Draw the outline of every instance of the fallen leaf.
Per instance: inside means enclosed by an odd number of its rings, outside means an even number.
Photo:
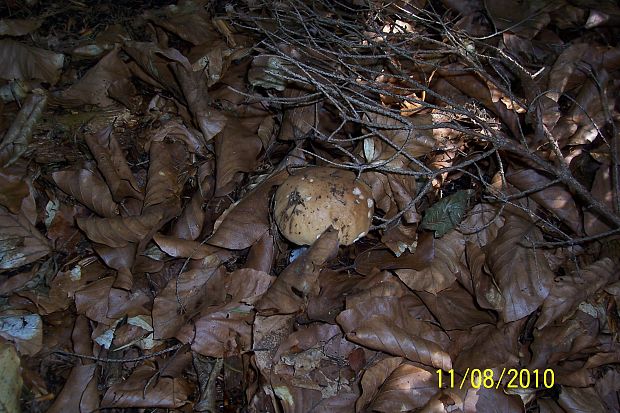
[[[55,53],[51,51],[25,45],[10,39],[0,39],[0,78],[7,80],[17,79],[26,80],[36,79],[45,81],[53,85],[59,80],[60,75],[64,62],[64,55]]]
[[[527,243],[540,241],[541,237],[540,231],[533,225],[518,216],[511,215],[506,218],[506,223],[499,231],[498,236],[493,244],[489,244],[485,247],[488,267],[498,286],[504,300],[502,318],[504,322],[514,321],[527,316],[536,310],[548,295],[553,278],[553,274],[542,251],[528,247]]]
[[[0,207],[0,227],[4,228],[0,236],[0,269],[6,269],[15,268],[35,261],[49,254],[51,250],[46,239],[40,233],[32,223],[25,218],[22,214],[16,215],[9,213],[4,207]]]
[[[85,169],[75,171],[58,171],[53,173],[52,176],[55,182],[63,191],[72,196],[92,211],[103,217],[112,217],[118,215],[118,207],[113,200],[108,187],[99,177],[89,170]]]

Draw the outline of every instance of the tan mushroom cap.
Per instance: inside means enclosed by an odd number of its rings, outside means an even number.
[[[350,245],[368,233],[374,209],[374,203],[371,190],[366,184],[356,178],[355,174],[349,171],[326,167],[310,167],[299,171],[289,177],[278,189],[275,196],[274,217],[279,229],[288,240],[299,245],[311,245],[330,225],[339,230],[339,242],[344,245]]]

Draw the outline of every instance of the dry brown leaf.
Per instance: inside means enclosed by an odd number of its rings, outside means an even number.
[[[103,217],[112,217],[118,214],[118,207],[113,200],[108,187],[103,180],[88,169],[82,169],[77,171],[57,171],[52,174],[54,181],[63,191],[72,196],[92,211]]]
[[[295,385],[293,378],[288,375],[272,374],[270,382],[275,395],[281,404],[285,413],[316,412],[312,409],[319,404],[323,395],[320,390],[316,388],[311,388]]]
[[[180,274],[168,282],[164,289],[158,294],[154,301],[152,313],[155,338],[161,339],[173,337],[186,322],[190,316],[200,310],[203,305],[212,305],[219,304],[221,297],[213,293],[214,283],[222,282],[225,273],[224,268],[220,266],[220,260],[211,256],[201,269],[190,270]]]
[[[452,368],[452,363],[450,355],[443,350],[441,346],[433,342],[418,336],[413,336],[411,332],[405,330],[395,325],[384,317],[380,316],[373,316],[360,326],[354,330],[346,334],[347,339],[364,346],[376,350],[399,356],[405,357],[413,362],[417,362],[437,368],[448,370]]]
[[[188,178],[188,152],[184,143],[180,141],[172,142],[156,141],[151,143],[149,150],[150,156],[149,170],[143,209],[145,212],[155,206],[160,206],[165,209],[165,217],[171,218],[180,212],[180,196],[185,183]]]
[[[560,3],[547,5],[538,3],[534,1],[518,5],[508,1],[504,0],[490,3],[485,3],[485,7],[495,26],[496,30],[509,30],[526,38],[532,38],[544,27],[549,23],[550,18],[548,13],[554,9],[558,8]]]
[[[414,253],[406,252],[407,248],[401,243],[396,243],[399,253],[395,255],[394,253],[384,249],[372,249],[359,253],[355,259],[355,270],[361,274],[366,275],[373,273],[373,269],[377,269],[381,270],[388,269],[409,269],[421,271],[427,267],[433,262],[435,255],[435,240],[431,232],[424,232],[419,235],[419,239],[413,244]]]
[[[578,235],[583,234],[583,227],[581,224],[581,217],[578,209],[572,194],[565,189],[560,185],[549,186],[542,190],[529,194],[528,196],[552,213],[558,216],[562,221],[566,225]],[[551,180],[545,176],[532,169],[523,169],[519,170],[509,169],[506,173],[506,180],[517,188],[522,191],[528,191],[534,188],[548,185]]]
[[[493,323],[496,319],[490,312],[480,309],[471,293],[458,282],[454,282],[451,286],[437,293],[433,294],[423,291],[417,292],[420,298],[439,321],[440,325],[446,330],[461,329],[468,329],[483,323]]]
[[[466,217],[459,226],[459,230],[463,233],[467,242],[475,243],[480,249],[496,238],[498,230],[504,225],[504,218],[498,212],[498,208],[490,204],[482,203],[478,203],[468,212]]]
[[[171,231],[171,235],[184,240],[196,240],[200,235],[203,229],[205,218],[205,212],[203,209],[204,199],[198,190],[192,197],[189,203],[186,204],[180,216],[175,220]]]
[[[420,409],[440,390],[437,381],[437,374],[414,365],[404,362],[402,358],[388,358],[381,361],[367,369],[362,378],[363,395],[356,403],[356,411],[391,412]]]
[[[234,190],[243,173],[254,170],[258,164],[258,156],[262,149],[262,142],[256,133],[256,130],[249,129],[249,126],[244,124],[242,119],[234,119],[229,119],[221,133],[215,137],[215,153],[217,161],[216,172],[216,189],[215,196],[223,196],[228,194]]]
[[[176,338],[183,342],[190,343],[193,350],[205,356],[222,357],[233,349],[237,351],[249,351],[252,341],[252,329],[251,325],[254,318],[254,313],[250,304],[255,301],[266,291],[274,278],[263,272],[244,268],[229,274],[227,289],[227,303],[202,309],[197,319],[190,324],[185,326],[176,334]]]
[[[47,412],[54,413],[60,413],[68,411],[79,412],[93,411],[99,409],[99,395],[97,387],[97,377],[95,376],[97,365],[93,364],[82,365],[78,364],[72,368],[68,378],[60,392]]]
[[[515,368],[519,367],[520,353],[519,338],[525,323],[524,319],[503,325],[485,324],[477,325],[466,331],[456,331],[450,332],[451,338],[455,342],[450,352],[454,355],[454,368],[463,375],[470,366],[485,366],[485,368]]]
[[[58,94],[57,98],[64,106],[71,107],[78,107],[85,104],[96,105],[102,107],[114,105],[115,101],[108,96],[108,89],[113,86],[116,82],[120,82],[129,78],[131,74],[124,62],[120,59],[119,54],[120,48],[117,46],[103,57],[98,62],[95,66],[88,70],[84,76],[75,83]]]
[[[307,297],[318,294],[318,277],[321,270],[327,261],[335,256],[338,250],[338,232],[330,227],[317,240],[280,274],[276,281],[261,299],[254,305],[260,314],[288,314],[297,312],[305,306]]]
[[[413,124],[413,128],[396,119],[387,116],[382,114],[367,112],[368,122],[367,126],[390,141],[395,147],[387,143],[382,139],[378,137],[370,138],[364,142],[364,154],[369,162],[389,159],[399,150],[405,151],[411,156],[416,157],[425,155],[429,153],[438,146],[438,142],[433,138],[432,123],[430,115],[417,115],[406,119]],[[398,166],[393,163],[399,160],[405,160],[404,156],[398,155],[396,159],[387,164],[390,166]],[[373,147],[372,151],[369,146]]]
[[[405,358],[399,357],[390,357],[382,360],[367,368],[364,373],[361,380],[362,394],[356,402],[356,412],[360,412],[369,407],[369,405],[379,393],[383,384],[390,376],[403,362]]]
[[[101,218],[92,217],[90,218],[78,218],[77,223],[81,230],[85,232],[89,239],[97,243],[103,244],[112,247],[124,247],[131,243],[140,243],[144,244],[149,241],[153,234],[165,223],[164,218],[165,210],[160,208],[153,208],[139,216],[125,217]]]
[[[506,394],[504,390],[492,387],[488,389],[481,386],[477,389],[468,387],[461,393],[465,393],[463,398],[462,411],[465,413],[491,412],[514,413],[525,413],[526,410],[522,400],[518,395],[512,395]],[[450,389],[445,392],[452,394],[457,391]]]
[[[592,196],[609,208],[612,209],[612,190],[611,167],[605,164],[601,164],[597,172],[591,190]],[[598,215],[587,210],[584,213],[584,223],[585,233],[589,236],[593,236],[608,231],[612,228],[609,224],[601,219],[599,215]]]
[[[189,67],[189,61],[177,50],[173,48],[162,49],[154,43],[146,42],[139,42],[131,40],[125,40],[123,44],[123,50],[133,59],[135,63],[129,66],[133,74],[142,80],[155,86],[169,91],[178,99],[182,99],[183,96],[177,83],[172,69],[169,65],[170,62],[178,62]]]
[[[254,319],[252,336],[253,342],[253,348],[264,350],[255,353],[256,365],[263,377],[269,378],[274,365],[274,357],[279,346],[294,330],[295,316],[291,314],[282,315],[262,316],[258,313]]]
[[[43,22],[43,20],[35,19],[0,19],[0,35],[5,36],[22,36],[33,32],[39,28]]]
[[[148,20],[170,32],[175,34],[184,40],[194,45],[198,45],[204,43],[210,43],[216,41],[219,37],[218,33],[214,29],[210,14],[202,7],[199,4],[191,3],[184,4],[174,8],[165,8],[151,11],[147,10],[145,16]]]
[[[215,254],[220,248],[193,241],[180,239],[173,237],[165,236],[159,233],[158,233],[153,236],[153,240],[155,241],[162,251],[173,257],[180,258],[202,259]]]
[[[38,91],[30,94],[21,107],[16,117],[8,129],[4,134],[0,143],[0,166],[5,167],[10,165],[17,161],[21,155],[25,153],[28,149],[29,144],[36,125],[40,119],[47,104],[47,95]]]
[[[280,172],[267,179],[258,186],[237,203],[232,206],[226,211],[222,215],[219,219],[213,234],[208,240],[208,244],[231,249],[239,250],[244,249],[252,245],[257,241],[268,231],[270,226],[269,215],[269,200],[271,196],[271,190],[273,186],[280,185],[286,178],[288,174],[284,172]]]
[[[543,302],[540,316],[536,323],[536,327],[541,329],[557,320],[562,321],[571,316],[581,302],[585,301],[608,283],[616,279],[618,275],[615,270],[615,265],[610,258],[605,258],[569,275],[556,278],[551,287],[549,294]]]
[[[16,268],[23,265],[31,263],[45,256],[52,251],[45,237],[43,237],[33,224],[22,214],[16,215],[10,213],[4,207],[0,207],[0,228],[2,228],[0,235],[0,269],[5,269]]]
[[[208,152],[204,142],[198,131],[192,128],[188,128],[182,124],[174,120],[172,120],[167,122],[153,132],[150,138],[150,142],[159,142],[172,139],[172,140],[185,142],[189,152],[199,154],[203,156],[207,156]]]
[[[33,79],[43,80],[53,85],[59,80],[60,75],[64,62],[64,55],[55,53],[50,51],[25,45],[7,38],[0,40],[0,78],[7,80],[19,79],[27,81]]]
[[[580,86],[579,91],[570,109],[560,119],[552,132],[554,138],[559,141],[560,148],[566,145],[583,145],[592,143],[600,134],[601,130],[608,121],[607,114],[613,111],[614,102],[610,100],[604,100],[604,96],[608,96],[610,87],[610,78],[607,72],[603,69],[597,71],[596,80],[588,79]]]
[[[576,355],[585,350],[597,346],[601,342],[596,338],[599,331],[599,320],[581,311],[577,311],[574,317],[569,319],[561,325],[549,325],[541,330],[533,329],[533,341],[530,346],[530,350],[532,355],[531,361],[527,364],[528,369],[534,369],[539,368],[543,369],[552,367],[556,369],[559,367],[557,363]]]
[[[202,133],[204,138],[204,144],[211,140],[223,130],[228,121],[226,116],[223,113],[211,106],[203,72],[202,70],[194,71],[189,67],[183,64],[178,63],[174,63],[170,65],[173,69],[189,110],[193,114],[194,121]]]
[[[189,397],[193,389],[189,382],[182,378],[178,378],[161,375],[158,375],[158,368],[151,362],[147,362],[146,364],[142,364],[135,369],[127,379],[119,383],[113,384],[108,388],[101,402],[102,408],[136,408],[140,407],[147,408],[178,409],[189,402]],[[151,384],[145,387],[146,382]],[[150,382],[154,376],[154,381]]]
[[[315,103],[310,105],[301,105],[285,108],[279,134],[279,139],[286,140],[295,140],[303,138],[316,127],[318,121],[317,116],[321,109],[322,103]],[[283,97],[288,98],[299,99],[310,94],[306,91],[289,87],[284,90]]]
[[[246,259],[245,266],[246,268],[250,268],[268,273],[271,272],[277,253],[276,252],[274,236],[268,231],[254,244],[250,248]]]
[[[129,168],[121,147],[113,134],[113,125],[101,130],[94,134],[85,134],[85,140],[93,156],[97,162],[98,167],[105,179],[113,198],[117,202],[121,202],[126,197],[131,197],[139,200],[143,200],[143,196],[130,169]]]
[[[453,86],[466,95],[474,99],[482,104],[489,110],[499,116],[509,129],[515,136],[519,136],[519,121],[517,112],[508,108],[501,100],[493,101],[489,87],[479,76],[471,74],[466,71],[463,71],[464,67],[458,64],[454,64],[438,71],[438,73]]]
[[[485,247],[488,267],[498,286],[504,300],[502,318],[504,322],[514,321],[527,316],[536,310],[542,303],[549,293],[554,275],[550,268],[542,251],[527,246],[528,243],[542,241],[542,236],[538,228],[518,216],[507,216],[505,225],[500,229],[496,240]]]
[[[27,196],[30,192],[28,185],[24,182],[24,178],[14,173],[8,168],[0,168],[0,187],[2,190],[0,193],[0,204],[8,209],[11,213],[15,214],[19,213],[23,198]]]
[[[582,388],[563,386],[563,390],[559,397],[558,402],[563,411],[572,412],[583,412],[604,413],[610,411],[594,388],[590,387]]]
[[[419,271],[412,269],[399,269],[395,271],[401,280],[410,288],[415,291],[426,291],[430,293],[435,294],[448,287],[458,278],[466,276],[469,272],[463,263],[464,257],[465,242],[462,234],[454,230],[447,234],[434,242],[435,250],[434,257],[429,266]]]

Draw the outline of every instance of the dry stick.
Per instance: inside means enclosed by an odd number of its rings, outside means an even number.
[[[620,216],[616,214],[599,201],[593,197],[588,189],[575,179],[567,168],[555,166],[544,160],[537,155],[515,145],[506,137],[499,136],[491,137],[482,135],[481,138],[488,140],[492,140],[498,149],[502,149],[521,157],[523,157],[533,161],[542,169],[556,176],[562,183],[566,185],[589,204],[595,212],[614,224],[618,228],[620,228]]]
[[[554,142],[548,131],[544,131],[547,139],[552,141],[551,146],[556,156],[556,161],[560,164],[556,167],[528,150],[511,143],[507,138],[500,135],[485,135],[469,130],[470,136],[476,136],[485,141],[489,141],[495,144],[497,149],[501,149],[514,154],[525,157],[533,161],[542,169],[551,173],[576,194],[583,199],[588,202],[593,210],[609,221],[620,227],[620,217],[615,214],[597,200],[593,198],[587,189],[577,181],[573,177],[568,168],[556,142]],[[331,74],[317,68],[287,59],[312,80],[311,82],[325,95],[344,116],[346,113],[341,105],[336,102],[329,91],[318,82],[314,78],[310,73],[314,73],[318,74],[320,78],[326,80],[330,78],[337,80],[349,82],[349,80],[336,75]],[[354,90],[350,90],[353,95],[357,95],[361,99],[356,99],[351,96],[343,95],[341,90],[337,90],[337,94],[348,103],[349,108],[351,104],[356,104],[364,108],[401,121],[403,124],[413,128],[407,121],[403,121],[402,117],[395,114],[389,110],[381,109],[377,106],[364,102],[369,98]],[[531,79],[532,75],[526,71],[516,62],[512,59],[507,58],[506,54],[500,53],[508,65],[520,75]],[[453,109],[447,108],[436,108],[447,113],[461,114],[473,120],[480,120],[472,113],[453,105]],[[381,46],[387,46],[396,56],[400,55],[405,56],[415,62],[414,58],[396,47],[389,42],[384,42]],[[477,66],[468,56],[464,56],[462,51],[458,47],[461,43],[456,40],[456,47],[448,51],[459,55],[475,67]],[[368,48],[377,48],[381,49],[381,47],[366,35],[358,35],[357,38],[365,38],[368,43]],[[368,85],[358,85],[362,90],[365,89],[380,93],[386,93],[385,89],[373,88]],[[395,149],[402,152],[405,157],[415,162],[417,160],[400,147],[391,143]],[[423,85],[418,84],[416,81],[410,80],[409,81],[434,96],[437,94]],[[285,39],[279,37],[279,40],[287,41],[298,44],[303,47],[297,40],[292,37]],[[317,32],[329,35],[333,34],[322,30],[320,26],[315,26]],[[444,96],[436,96],[450,105],[450,100]],[[433,15],[429,22],[437,24],[436,20],[437,16]],[[329,26],[335,22],[329,18],[326,23]],[[425,102],[419,102],[430,108],[435,105],[430,105]],[[481,57],[490,59],[493,57],[477,54]],[[500,89],[503,89],[501,85],[491,79]],[[307,26],[303,24],[305,30],[308,35],[309,32]],[[281,53],[274,44],[273,50]],[[290,73],[293,78],[299,76],[294,73]],[[520,101],[511,94],[511,98],[516,101]],[[267,35],[272,41],[276,36],[271,36]],[[352,118],[353,121],[360,122],[359,117],[358,119]],[[453,36],[451,38],[454,42],[457,38]],[[359,43],[352,49],[359,48]],[[309,79],[294,79],[307,81]],[[358,31],[356,27],[352,32]],[[404,80],[404,77],[396,76]],[[390,144],[389,139],[386,143]],[[354,109],[353,113],[357,113]],[[346,45],[346,42],[341,43]],[[445,25],[442,26],[447,29]]]
[[[159,356],[163,354],[177,350],[181,348],[185,344],[178,344],[168,348],[151,354],[138,357],[134,358],[124,359],[119,359],[103,358],[81,354],[59,350],[53,350],[52,353],[60,354],[62,355],[97,361],[99,362],[114,363],[137,362],[142,361]]]

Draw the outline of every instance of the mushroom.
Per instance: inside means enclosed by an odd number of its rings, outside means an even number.
[[[339,242],[344,245],[350,245],[367,234],[372,219],[374,208],[371,189],[364,183],[356,179],[355,174],[349,171],[326,167],[309,167],[299,171],[295,175],[291,175],[278,189],[275,195],[274,216],[276,224],[285,238],[298,245],[310,245],[328,228],[332,226],[339,231]]]

